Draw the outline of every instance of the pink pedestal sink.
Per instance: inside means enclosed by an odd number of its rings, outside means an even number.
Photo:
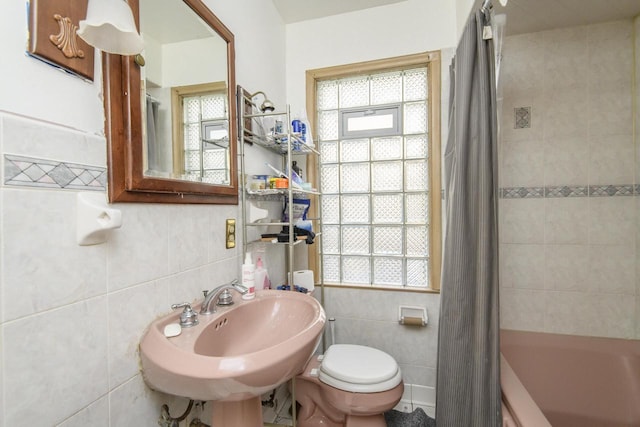
[[[218,307],[217,312],[211,315],[199,315],[199,324],[190,328],[183,328],[180,335],[170,338],[165,337],[163,332],[166,325],[179,322],[179,311],[158,319],[151,324],[140,343],[140,354],[144,381],[152,388],[166,393],[204,401],[213,401],[213,427],[262,427],[260,396],[302,372],[315,349],[322,333],[326,319],[324,310],[315,298],[298,292],[268,290],[257,292],[255,300],[242,301],[239,295],[234,295],[235,304],[229,307]]]

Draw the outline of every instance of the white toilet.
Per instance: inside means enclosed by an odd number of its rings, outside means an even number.
[[[324,356],[314,357],[307,365],[304,372],[296,378],[296,385],[295,395],[300,407],[298,415],[298,427],[387,427],[383,413],[391,409],[400,401],[404,388],[401,371],[396,361],[388,354],[380,350],[365,346],[346,344],[337,344],[329,347]]]

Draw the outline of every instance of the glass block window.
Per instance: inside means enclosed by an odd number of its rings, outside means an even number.
[[[227,184],[230,180],[228,165],[228,150],[229,140],[228,135],[227,102],[226,93],[213,92],[209,93],[192,94],[182,97],[183,114],[182,121],[184,149],[184,173],[189,180]]]
[[[430,288],[430,199],[431,191],[441,191],[433,188],[430,181],[429,88],[429,67],[413,67],[405,69],[316,81],[316,119],[320,156],[319,167],[320,185],[323,196],[320,208],[323,221],[323,243],[322,247],[323,279],[326,283],[424,289]],[[376,114],[383,116],[379,123],[370,118]]]

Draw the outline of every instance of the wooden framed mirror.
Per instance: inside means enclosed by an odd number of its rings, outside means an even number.
[[[139,57],[103,54],[104,103],[108,158],[108,190],[110,202],[238,204],[237,149],[237,131],[235,97],[235,63],[234,36],[201,0],[128,0],[145,43],[142,61]]]

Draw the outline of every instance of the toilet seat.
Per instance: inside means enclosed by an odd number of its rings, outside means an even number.
[[[391,356],[384,352],[374,348],[364,346],[347,344],[337,344],[329,347],[322,360],[318,377],[320,381],[333,387],[346,391],[360,393],[372,393],[390,390],[399,384],[402,380],[401,372],[396,362]]]

